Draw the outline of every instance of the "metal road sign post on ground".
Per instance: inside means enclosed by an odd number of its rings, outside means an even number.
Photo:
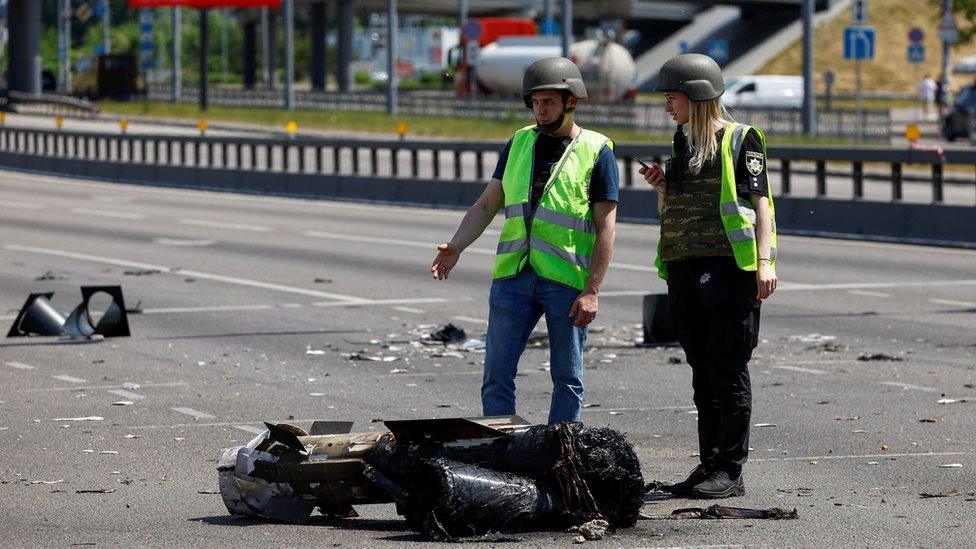
[[[845,28],[844,37],[844,59],[855,61],[856,107],[857,129],[855,133],[856,143],[860,143],[862,139],[863,129],[862,83],[861,74],[861,60],[866,59],[874,59],[875,33],[873,28],[868,26],[853,26]]]
[[[925,62],[925,58],[924,33],[922,29],[916,27],[911,29],[908,34],[909,45],[907,51],[907,56],[909,63],[913,65],[913,81],[919,83],[919,65]],[[922,116],[922,105],[919,104],[917,110],[917,119],[921,120]]]

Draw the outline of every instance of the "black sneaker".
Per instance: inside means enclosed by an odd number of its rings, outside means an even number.
[[[708,476],[709,472],[704,464],[699,464],[689,475],[685,480],[663,488],[678,497],[686,497],[690,496],[694,487],[704,481]]]
[[[740,473],[736,478],[731,478],[727,471],[723,470],[711,471],[705,480],[693,487],[691,494],[693,497],[706,499],[717,499],[744,495],[745,491],[743,478]]]

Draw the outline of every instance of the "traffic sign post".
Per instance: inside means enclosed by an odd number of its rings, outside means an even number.
[[[907,56],[909,63],[917,65],[925,62],[926,52],[924,45],[920,44],[909,44],[907,50]]]
[[[867,0],[854,0],[852,3],[852,24],[856,26],[863,26],[867,25],[867,17],[868,13]]]
[[[941,82],[941,93],[937,100],[938,104],[941,106],[946,103],[945,98],[949,88],[949,69],[951,45],[958,40],[958,30],[953,15],[953,4],[952,0],[943,0],[943,13],[939,27],[939,35],[943,44],[943,48]]]

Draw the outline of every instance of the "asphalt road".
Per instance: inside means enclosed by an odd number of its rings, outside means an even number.
[[[380,546],[423,546],[388,505],[361,506],[361,519],[291,526],[228,516],[217,492],[215,461],[223,448],[247,442],[265,421],[354,420],[357,432],[383,428],[376,420],[478,415],[482,353],[437,358],[410,343],[435,327],[454,321],[475,337],[483,335],[496,224],[468,251],[448,282],[432,281],[428,271],[435,244],[451,236],[461,212],[243,196],[117,185],[0,171],[0,313],[7,324],[30,291],[53,290],[55,306],[68,311],[79,301],[81,284],[122,284],[127,306],[143,309],[129,318],[133,336],[85,344],[54,338],[0,340],[0,505],[4,517],[0,530],[6,546]],[[755,404],[746,496],[726,502],[736,506],[797,508],[799,520],[667,520],[672,509],[711,503],[650,497],[643,513],[653,518],[608,537],[605,546],[966,546],[976,539],[976,480],[976,253],[970,251],[794,237],[780,237],[780,290],[764,305],[761,342],[752,364]],[[656,226],[620,225],[613,267],[606,281],[586,360],[586,424],[620,428],[638,450],[646,480],[676,481],[694,467],[696,444],[689,367],[669,362],[683,356],[679,348],[635,348],[643,294],[665,290],[650,265],[657,238]],[[545,421],[550,386],[546,348],[529,348],[523,357],[518,385],[519,412],[530,421]],[[524,533],[526,546],[569,545],[574,535],[562,532]],[[353,361],[342,354],[363,351],[368,355],[397,357],[395,361]],[[899,360],[861,361],[860,354],[883,353]],[[918,494],[953,491],[954,497],[923,499]]]

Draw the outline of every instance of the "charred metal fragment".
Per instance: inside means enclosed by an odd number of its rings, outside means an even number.
[[[64,323],[64,331],[73,338],[88,338],[96,334],[106,337],[128,337],[130,334],[122,291],[120,286],[81,286],[82,302],[71,313]],[[92,297],[101,293],[106,294],[112,299],[96,324],[89,309]]]
[[[243,447],[227,449],[218,463],[221,493],[229,512],[295,522],[306,521],[315,506],[329,516],[353,516],[353,504],[394,502],[410,527],[431,539],[454,539],[493,533],[578,526],[590,521],[605,519],[611,528],[633,526],[643,502],[644,485],[637,456],[621,434],[610,429],[592,429],[575,422],[549,426],[533,426],[516,416],[484,418],[461,418],[386,422],[391,432],[347,434],[307,435],[299,428],[285,424],[267,424],[270,429]]]

